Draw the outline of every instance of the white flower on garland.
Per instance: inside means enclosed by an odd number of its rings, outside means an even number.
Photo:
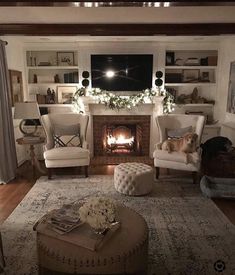
[[[116,210],[116,206],[114,202],[110,199],[102,197],[94,197],[89,199],[80,207],[79,212],[80,218],[82,222],[85,222],[89,224],[93,229],[98,230],[104,230],[110,228],[110,227],[115,220]]]

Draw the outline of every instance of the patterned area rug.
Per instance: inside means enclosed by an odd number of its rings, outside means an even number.
[[[101,165],[116,165],[121,163],[132,162],[137,162],[144,163],[149,165],[153,165],[153,159],[147,156],[96,156],[91,159],[91,165],[96,165],[94,166]]]
[[[221,274],[235,274],[235,228],[210,199],[204,198],[201,194],[198,186],[192,184],[190,179],[166,177],[155,183],[153,191],[150,195],[142,197],[130,197],[119,194],[114,189],[112,176],[91,176],[87,178],[67,177],[57,177],[49,182],[46,177],[40,178],[24,199],[5,222],[1,230],[7,266],[6,274],[22,275],[37,274],[36,235],[32,228],[35,222],[49,210],[57,208],[63,204],[72,202],[88,196],[106,195],[136,210],[146,219],[149,229],[149,274],[153,275],[180,274],[191,275],[216,274],[222,270]]]

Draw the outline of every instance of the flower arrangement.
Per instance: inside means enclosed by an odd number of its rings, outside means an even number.
[[[115,222],[116,206],[114,202],[110,199],[102,197],[93,197],[91,198],[90,198],[80,207],[79,212],[80,218],[82,222],[85,222],[89,224],[94,230],[98,232],[99,231],[101,232],[111,227],[112,223]]]
[[[122,96],[114,94],[114,93],[99,89],[100,88],[93,88],[95,89],[90,89],[86,91],[91,96],[98,100],[99,103],[104,104],[111,109],[115,109],[119,110],[122,109],[126,109],[130,110],[135,107],[141,104],[146,103],[151,103],[154,96],[164,96],[163,105],[163,113],[169,113],[173,111],[174,101],[174,97],[170,93],[165,90],[155,89],[147,89],[135,95],[127,96]],[[73,97],[73,101],[74,109],[79,112],[84,112],[81,102],[80,97],[85,95],[85,88],[81,88],[76,91]]]

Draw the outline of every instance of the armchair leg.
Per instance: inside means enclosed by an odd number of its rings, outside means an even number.
[[[198,182],[198,173],[196,172],[192,172],[193,182],[193,184],[197,184]]]
[[[52,168],[47,168],[48,172],[48,179],[50,180],[52,177]]]
[[[159,167],[155,167],[156,169],[156,179],[160,178],[159,177],[160,171]]]
[[[88,166],[84,166],[85,170],[85,176],[87,179],[88,175]]]

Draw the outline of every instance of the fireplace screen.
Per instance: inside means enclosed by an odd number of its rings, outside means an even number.
[[[127,154],[132,155],[149,156],[150,129],[150,116],[146,115],[97,115],[93,117],[93,137],[94,155],[97,156],[123,155]]]
[[[125,154],[125,153],[130,154],[140,154],[140,144],[141,136],[140,132],[139,125],[106,125],[104,126],[103,137],[103,143],[104,151],[108,154],[116,154],[120,153]]]

